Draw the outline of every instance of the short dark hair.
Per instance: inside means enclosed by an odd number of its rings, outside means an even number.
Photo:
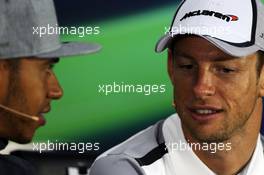
[[[10,89],[16,87],[17,84],[19,80],[18,79],[19,74],[20,70],[20,59],[10,59],[6,60],[7,62],[7,66],[10,72],[10,74],[9,79],[10,81],[9,84],[10,82],[9,87]]]
[[[8,66],[8,67],[12,73],[13,74],[14,73],[18,73],[20,65],[20,59],[8,59],[7,61],[6,59]]]
[[[258,51],[257,54],[258,57],[256,67],[258,76],[260,76],[262,68],[264,64],[264,52],[262,51]]]

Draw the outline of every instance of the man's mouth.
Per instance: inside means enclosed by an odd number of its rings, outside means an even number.
[[[39,117],[39,121],[38,122],[40,126],[44,126],[46,123],[46,121],[44,117],[46,113],[50,112],[50,107],[49,107],[45,109],[37,116]]]
[[[51,108],[49,105],[48,107],[44,108],[42,112],[40,113],[44,114],[50,112]]]
[[[219,117],[223,115],[220,114],[223,112],[223,109],[216,107],[209,106],[205,106],[205,107],[200,106],[198,107],[193,107],[189,108],[189,109],[191,113],[191,117],[195,120],[201,122],[205,122]]]
[[[207,109],[196,109],[198,110],[194,110],[192,111],[199,115],[209,115],[214,114],[218,112],[219,112],[219,111]]]
[[[44,113],[40,113],[38,116],[39,118],[38,122],[40,126],[44,126],[46,123],[46,121],[44,117]]]

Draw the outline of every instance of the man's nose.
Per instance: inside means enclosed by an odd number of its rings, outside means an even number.
[[[195,84],[193,89],[194,93],[197,98],[203,98],[209,96],[213,96],[215,93],[215,87],[213,79],[213,74],[208,70],[199,70],[198,75],[197,73]]]
[[[48,84],[49,88],[48,97],[52,99],[60,99],[63,95],[63,90],[59,83],[59,82],[56,77],[54,73],[53,72],[49,80]]]

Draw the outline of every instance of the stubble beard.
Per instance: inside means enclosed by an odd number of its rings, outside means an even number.
[[[232,138],[235,134],[238,134],[243,135],[245,127],[246,124],[254,110],[255,103],[249,113],[246,114],[238,113],[236,118],[232,116],[230,117],[232,120],[233,118],[232,123],[228,117],[223,120],[220,127],[216,128],[217,130],[209,134],[205,133],[205,134],[200,132],[195,128],[188,123],[186,122],[183,123],[184,119],[182,118],[192,118],[182,111],[176,107],[176,111],[177,111],[181,119],[183,127],[185,127],[194,139],[201,143],[221,143],[226,142]]]

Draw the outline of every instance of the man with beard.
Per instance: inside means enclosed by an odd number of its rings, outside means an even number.
[[[8,139],[18,143],[27,143],[31,141],[36,129],[45,124],[44,114],[51,110],[51,101],[62,98],[63,93],[62,89],[52,69],[54,65],[59,61],[58,57],[92,53],[99,50],[100,46],[96,44],[74,43],[76,42],[64,43],[60,43],[59,38],[56,32],[47,32],[40,37],[39,32],[43,32],[45,26],[57,27],[57,21],[54,6],[52,0],[2,0],[0,3],[0,96],[0,146],[1,150],[7,145]],[[0,155],[0,174],[15,175],[13,174],[26,175],[35,174],[32,167],[25,161],[10,155]]]
[[[264,39],[263,18],[264,6],[260,0],[184,0],[180,5],[175,15],[169,32],[158,41],[155,51],[160,52],[168,48],[168,72],[174,88],[174,106],[177,113],[140,133],[100,156],[93,165],[90,171],[90,175],[192,175],[260,175],[264,174],[264,165],[263,145],[260,133],[262,114],[262,98],[264,94],[264,74],[263,63]]]

